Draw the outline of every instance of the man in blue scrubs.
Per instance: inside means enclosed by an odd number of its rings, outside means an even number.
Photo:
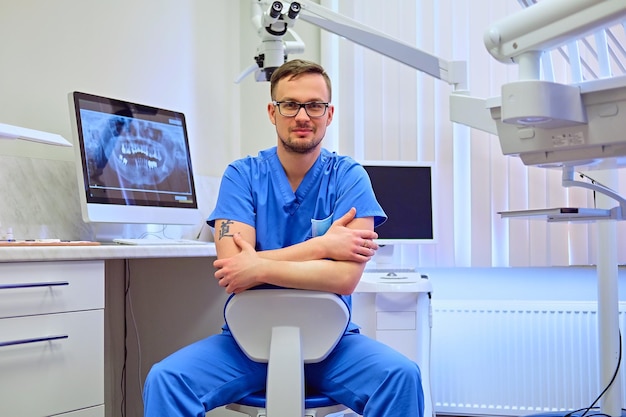
[[[385,221],[385,214],[377,202],[365,170],[351,158],[338,155],[322,148],[321,142],[335,112],[331,103],[331,83],[323,68],[311,62],[293,59],[274,71],[270,85],[272,102],[268,104],[269,119],[275,125],[278,138],[277,146],[260,152],[257,157],[247,157],[231,163],[224,173],[216,207],[208,221],[214,227],[217,253],[215,278],[227,293],[236,293],[266,285],[332,292],[341,295],[350,306],[350,295],[357,285],[366,263],[376,251],[374,227]],[[265,387],[267,365],[249,360],[237,346],[227,329],[222,332],[186,347],[153,366],[147,378],[144,393],[145,416],[204,416],[205,411],[233,402]],[[359,333],[357,326],[351,323],[338,345],[324,361],[305,366],[306,383],[365,417],[422,417],[424,405],[420,372],[416,364],[394,350]]]

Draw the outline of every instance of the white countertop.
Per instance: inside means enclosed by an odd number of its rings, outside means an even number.
[[[24,247],[18,246],[0,247],[0,262],[50,261],[71,260],[93,260],[116,259],[149,258],[209,257],[217,256],[214,243],[208,243],[204,245],[132,245],[104,244],[96,246],[32,246]]]
[[[212,257],[216,256],[215,243],[208,243],[204,245],[137,245],[103,244],[95,246],[12,246],[0,247],[0,263],[13,262],[73,261],[88,260],[159,258]],[[384,274],[374,273],[365,273],[357,287],[356,292],[387,293],[396,292],[409,293],[432,292],[432,286],[427,276],[422,276],[417,273],[401,273],[391,279]]]

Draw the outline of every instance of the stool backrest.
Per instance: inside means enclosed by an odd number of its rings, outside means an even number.
[[[315,291],[288,289],[260,289],[244,291],[232,297],[226,305],[224,313],[226,322],[237,343],[250,359],[259,362],[267,362],[270,355],[272,329],[279,327],[294,327],[300,329],[302,357],[304,363],[314,363],[325,359],[336,345],[346,329],[350,319],[350,313],[343,299],[335,294]]]

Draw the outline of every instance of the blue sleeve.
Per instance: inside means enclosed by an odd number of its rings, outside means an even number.
[[[364,168],[359,164],[354,162],[348,166],[342,179],[339,183],[341,187],[335,207],[334,219],[341,217],[352,207],[356,207],[356,218],[370,217],[374,217],[374,228],[386,222],[387,216],[381,206],[377,201],[368,175]]]

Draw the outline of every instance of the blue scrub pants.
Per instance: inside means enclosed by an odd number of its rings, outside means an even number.
[[[234,402],[249,394],[265,389],[267,365],[252,361],[246,357],[227,330],[183,348],[153,366],[147,377],[144,392],[144,417],[178,416],[193,417],[204,417],[206,411]],[[343,404],[365,417],[423,417],[424,401],[419,368],[414,362],[384,344],[357,333],[347,332],[332,353],[323,362],[305,365],[305,377],[307,385]]]

